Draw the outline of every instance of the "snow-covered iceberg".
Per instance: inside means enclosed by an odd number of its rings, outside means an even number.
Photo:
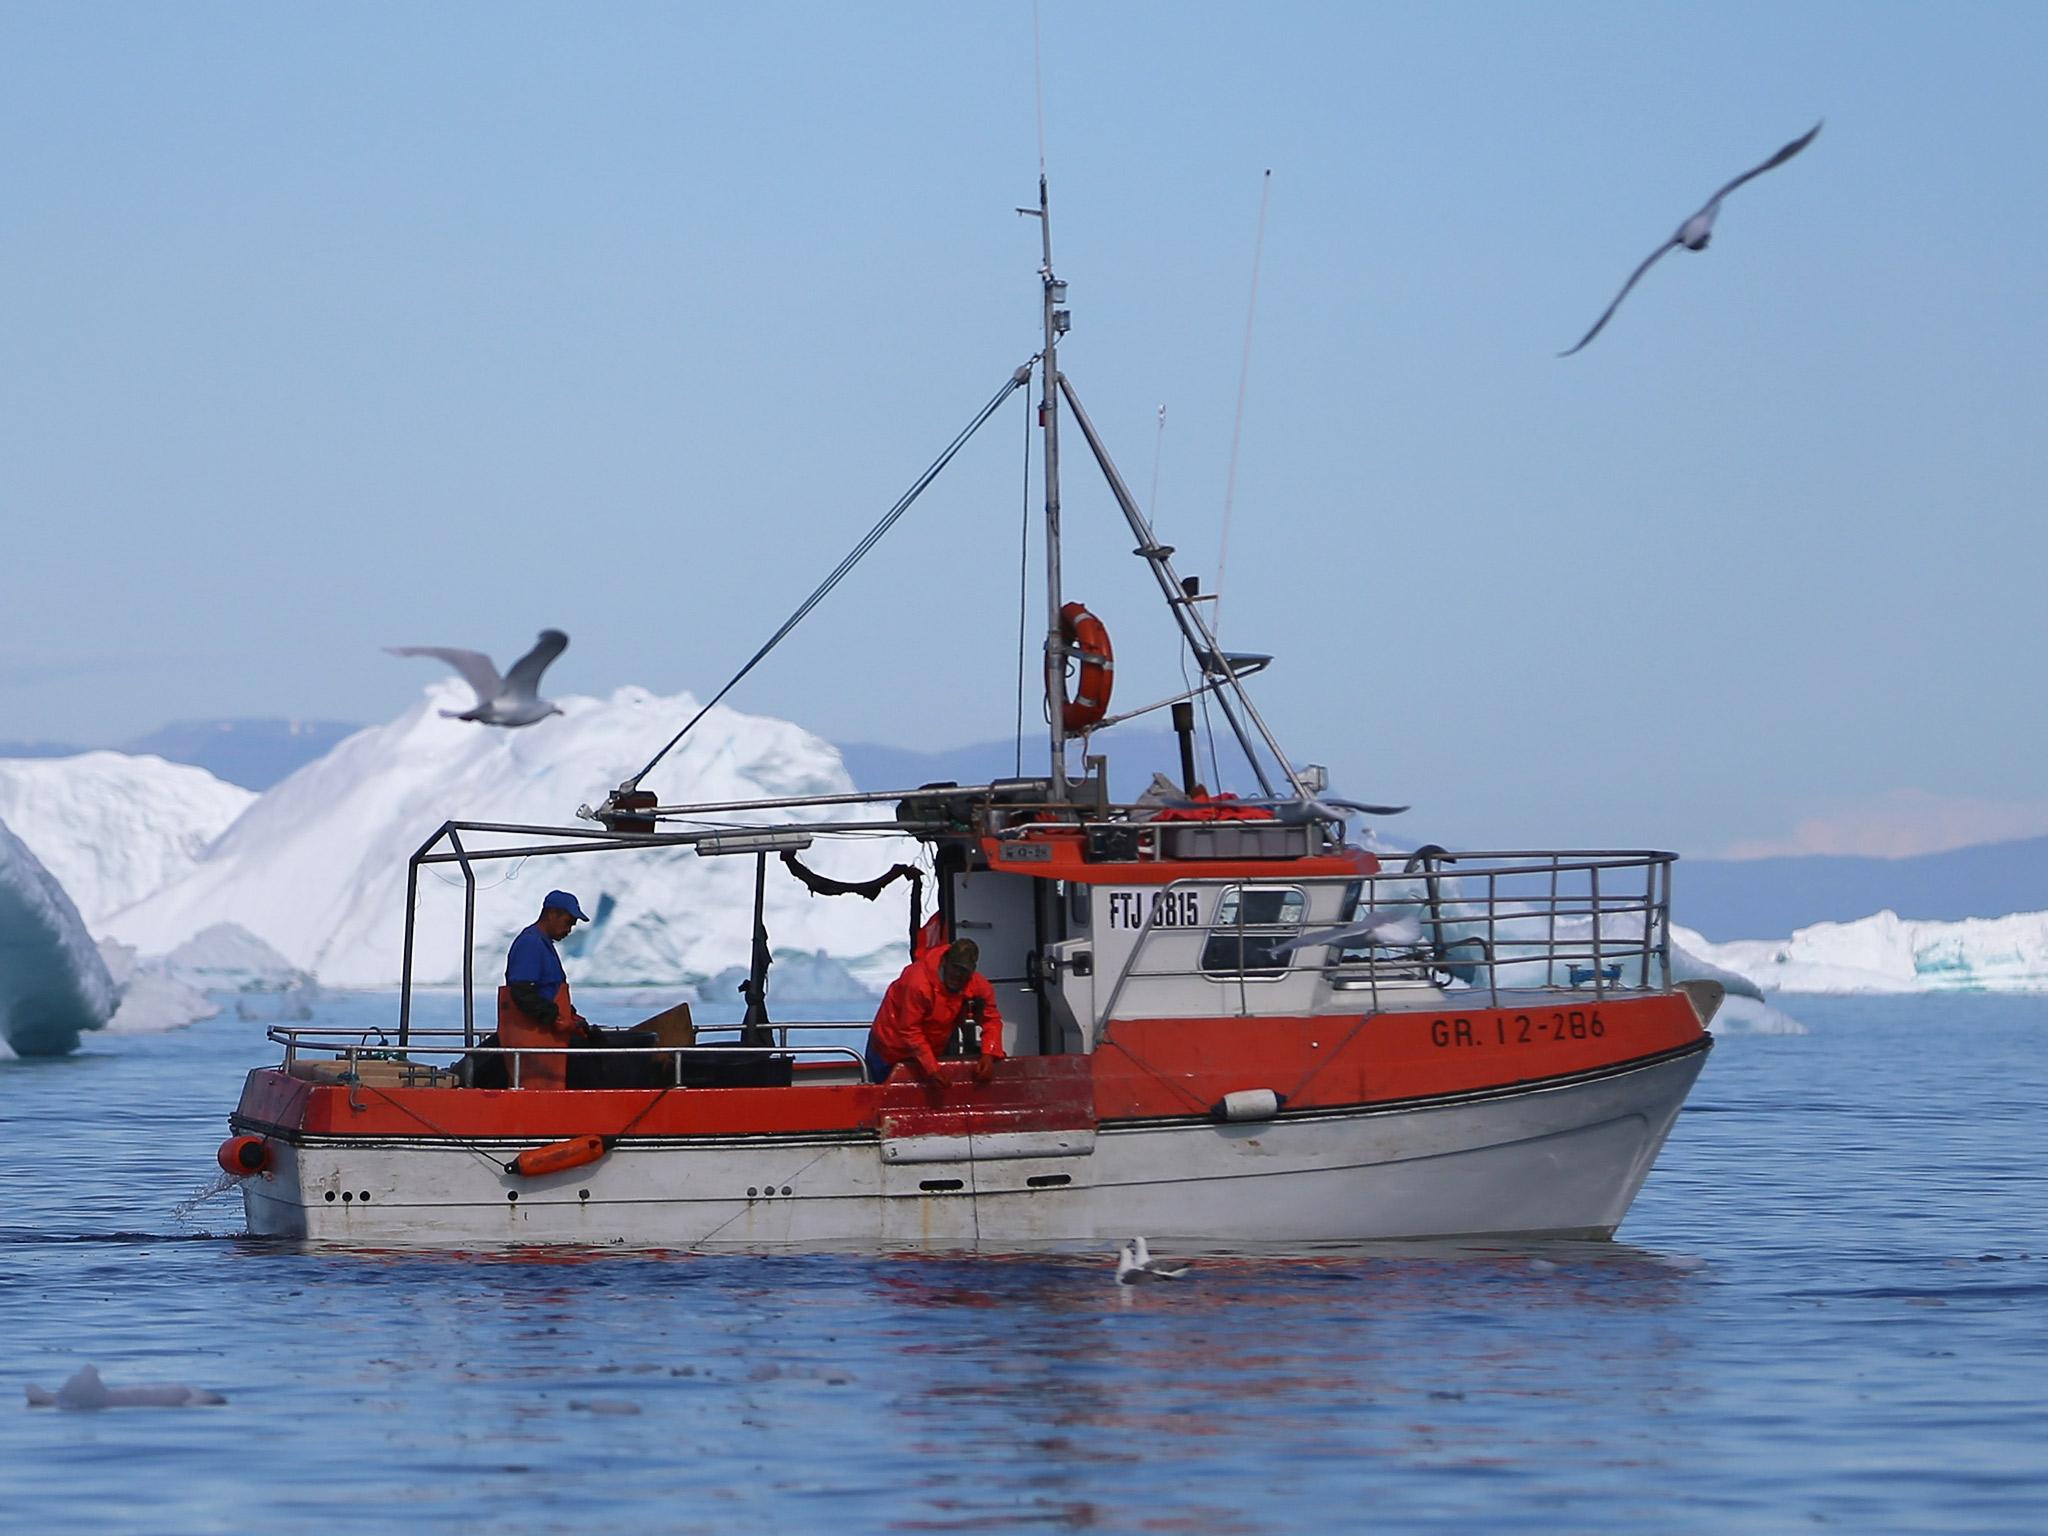
[[[1765,991],[1801,993],[1901,993],[1933,991],[2048,992],[2048,912],[1949,922],[1906,920],[1887,910],[1853,922],[1813,924],[1780,941],[1736,941],[1712,945],[1694,934],[1687,941],[1704,960],[1749,978]]]
[[[0,1036],[16,1055],[61,1055],[76,1048],[80,1033],[102,1027],[115,1012],[118,991],[78,911],[58,880],[43,866],[25,844],[0,821]]]
[[[205,770],[148,756],[97,750],[65,758],[0,759],[0,817],[59,882],[87,924],[98,932],[107,917],[189,873],[219,835],[257,799],[251,791],[219,780]]]
[[[573,811],[641,767],[648,752],[698,707],[690,694],[663,697],[629,686],[606,698],[562,697],[563,715],[521,730],[495,730],[441,717],[439,710],[471,702],[460,682],[436,683],[396,721],[360,732],[261,796],[182,878],[112,918],[106,930],[147,954],[165,954],[215,923],[235,923],[326,986],[393,986],[400,975],[407,857],[446,819],[574,825]],[[661,850],[479,864],[476,954],[479,981],[494,982],[511,936],[535,917],[543,894],[555,886],[573,891],[594,920],[565,945],[575,984],[671,984],[700,980],[748,963],[754,859]],[[792,723],[715,708],[648,781],[667,800],[729,800],[846,792],[852,787],[834,747]],[[874,957],[906,945],[907,897],[899,884],[877,901],[815,897],[771,862],[765,916],[777,953],[807,952],[848,963],[858,976],[895,970]],[[416,980],[444,984],[460,978],[462,885],[452,866],[426,869],[420,887]],[[862,879],[919,855],[908,838],[821,839],[803,858],[815,869],[841,879]],[[823,807],[792,818],[830,820],[841,812]]]

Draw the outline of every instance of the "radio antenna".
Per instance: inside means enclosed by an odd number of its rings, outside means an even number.
[[[1034,0],[1032,11],[1034,58],[1034,82],[1039,172],[1042,180],[1046,173],[1046,149],[1045,116],[1041,47],[1040,42],[1040,12],[1038,0]]]
[[[1271,179],[1270,167],[1264,172],[1259,212],[1234,419],[1224,498],[1215,592],[1210,615],[1212,633],[1220,639],[1222,603],[1231,518],[1248,379],[1258,288]]]

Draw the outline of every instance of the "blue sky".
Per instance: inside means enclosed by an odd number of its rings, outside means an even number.
[[[1283,739],[1353,795],[1414,801],[1406,832],[1445,841],[1761,848],[1912,841],[1922,823],[2008,832],[2044,829],[2044,221],[2048,10],[2018,6],[1046,6],[1040,12],[1057,253],[1076,319],[1062,362],[1141,495],[1159,472],[1158,523],[1188,569],[1213,580],[1262,173],[1274,172],[1224,593],[1226,639],[1281,655],[1259,695]],[[411,703],[425,677],[380,646],[440,642],[516,655],[543,624],[571,632],[557,691],[715,689],[1036,344],[1036,172],[1031,7],[0,6],[0,107],[10,216],[0,223],[0,544],[7,572],[0,697],[6,736],[113,741],[176,717],[275,714],[378,721]],[[930,747],[1007,735],[1012,725],[1024,406],[993,423],[861,571],[733,699],[837,737]],[[1112,625],[1124,698],[1154,698],[1177,677],[1170,631],[1107,497],[1069,456],[1067,584]],[[1824,116],[1815,146],[1730,199],[1709,252],[1666,257],[1587,352],[1559,362],[1635,264],[1712,190]]]

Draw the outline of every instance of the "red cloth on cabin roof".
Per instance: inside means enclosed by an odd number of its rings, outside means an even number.
[[[1169,806],[1158,811],[1152,819],[1159,822],[1180,821],[1265,820],[1277,819],[1270,808],[1240,803],[1236,794],[1224,792],[1215,795],[1191,797],[1195,803],[1183,806]]]
[[[888,989],[873,1023],[873,1033],[883,1057],[893,1065],[912,1060],[928,1075],[937,1071],[937,1052],[944,1048],[969,1000],[982,1000],[981,1054],[984,1059],[1001,1060],[1003,1023],[990,982],[977,971],[960,994],[947,993],[938,975],[946,950],[933,947],[911,962]]]

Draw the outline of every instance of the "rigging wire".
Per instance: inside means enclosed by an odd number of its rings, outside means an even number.
[[[1024,731],[1024,711],[1028,609],[1028,546],[1031,516],[1030,500],[1033,414],[1028,395],[1025,400],[1023,447],[1023,505],[1020,535],[1019,579],[1018,660],[1016,699],[1016,775],[1022,778],[1022,743]]]
[[[832,591],[835,587],[887,533],[974,434],[1014,391],[1022,387],[1029,379],[1036,356],[1016,371],[872,528],[724,686],[641,768],[619,786],[622,791],[632,792],[649,772]]]
[[[1220,618],[1226,568],[1230,526],[1247,389],[1264,236],[1272,172],[1266,169],[1263,179],[1246,321],[1242,345],[1240,371],[1224,497],[1215,596],[1211,611],[1211,631],[1220,650],[1221,640]]]
[[[517,879],[527,860],[527,856],[521,856],[513,862],[509,870],[498,879],[489,884],[477,883],[475,888],[479,893],[498,888]],[[459,888],[466,883],[463,879],[442,874],[438,869],[429,865],[424,867],[426,872],[440,883],[452,888]]]

